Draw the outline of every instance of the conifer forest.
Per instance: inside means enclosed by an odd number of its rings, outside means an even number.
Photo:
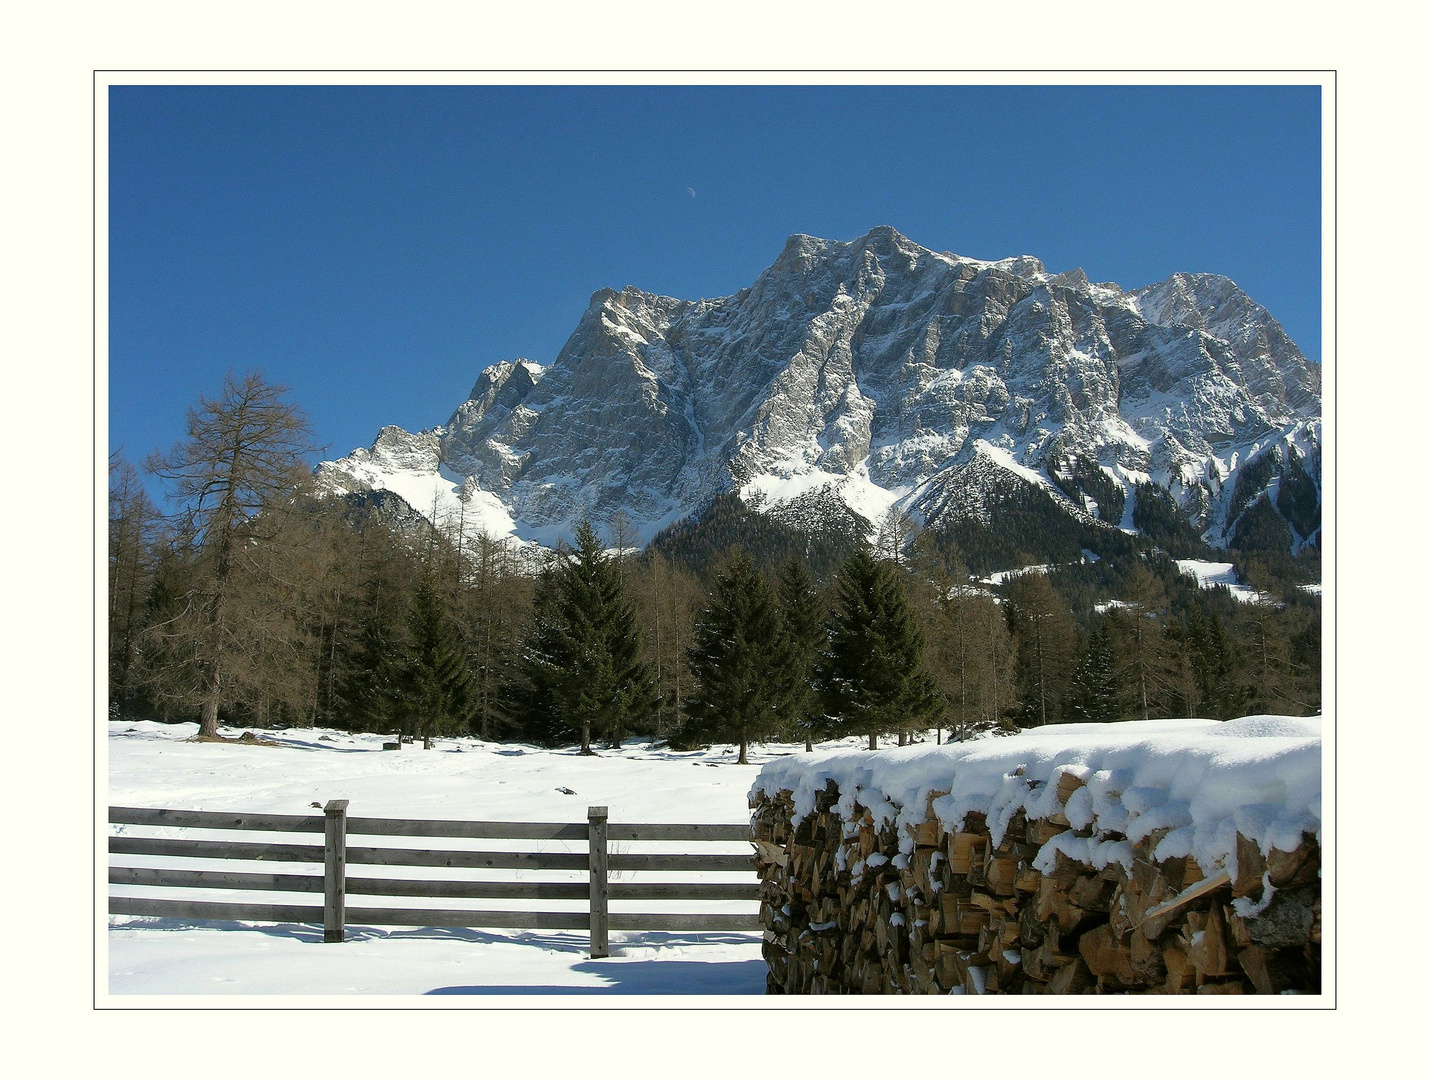
[[[1321,612],[1318,549],[1293,556],[1268,544],[1213,552],[1174,510],[1149,503],[1137,532],[1059,533],[1030,505],[1010,507],[1008,518],[927,532],[897,514],[860,532],[809,534],[726,496],[637,549],[623,520],[584,523],[557,551],[435,524],[384,492],[325,496],[312,483],[309,425],[284,391],[255,373],[233,377],[190,410],[184,439],[136,464],[116,453],[109,462],[108,645],[110,718],[201,722],[200,736],[216,736],[220,722],[260,727],[320,725],[427,740],[456,733],[599,750],[639,735],[682,747],[749,744],[778,739],[811,747],[834,737],[863,736],[871,748],[1053,724],[1194,716],[1223,719],[1254,713],[1315,714],[1321,710]],[[1247,601],[1181,572],[1176,558],[1230,561],[1256,597]]]

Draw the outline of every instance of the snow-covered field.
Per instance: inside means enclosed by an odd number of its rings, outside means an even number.
[[[347,799],[352,817],[584,822],[588,805],[607,805],[611,822],[745,823],[750,790],[793,790],[801,814],[829,778],[840,784],[847,817],[856,800],[883,819],[905,810],[920,816],[930,792],[948,792],[932,804],[947,829],[955,829],[968,809],[986,813],[995,833],[1020,808],[1045,817],[1062,771],[1086,781],[1065,807],[1069,819],[1127,834],[1121,842],[1058,836],[1039,857],[1050,861],[1055,848],[1097,867],[1130,859],[1130,842],[1158,827],[1173,828],[1159,844],[1160,857],[1192,854],[1205,869],[1235,869],[1236,833],[1270,847],[1294,848],[1303,832],[1321,832],[1320,718],[1246,717],[1236,721],[1165,720],[1109,725],[1066,725],[955,746],[922,745],[867,754],[860,737],[824,745],[813,756],[787,745],[754,747],[751,766],[737,766],[733,747],[679,753],[642,740],[586,758],[574,751],[460,738],[384,752],[384,737],[310,728],[260,733],[274,745],[193,742],[196,725],[110,724],[107,741],[110,805],[308,815],[331,798]],[[591,960],[585,931],[416,928],[349,923],[346,943],[324,944],[320,926],[109,916],[100,954],[111,1000],[228,995],[445,997],[559,995],[652,995],[651,1002],[691,1001],[690,996],[763,995],[765,972],[758,932],[611,932],[611,957]],[[262,894],[114,885],[113,894],[312,905],[314,894]],[[383,876],[586,881],[586,872],[450,870],[385,866]],[[754,901],[612,901],[612,911],[756,911]],[[586,911],[585,901],[421,900],[399,905]],[[112,865],[205,868],[200,861],[112,854]],[[470,847],[474,841],[363,837],[361,845]],[[691,844],[630,842],[612,851],[690,851]],[[111,835],[180,835],[174,828],[107,826]],[[313,865],[267,863],[238,869],[312,874]],[[700,844],[701,850],[746,854],[747,841]],[[204,839],[275,841],[272,834],[225,832]],[[482,841],[481,850],[531,849],[533,841]],[[685,880],[752,880],[751,874],[683,874]],[[542,851],[585,851],[584,842],[544,841]],[[387,903],[353,896],[350,907]],[[613,871],[614,881],[641,876]]]
[[[1226,587],[1234,598],[1242,602],[1249,603],[1261,599],[1261,594],[1249,587],[1238,583],[1233,563],[1188,559],[1177,560],[1177,564],[1182,574],[1194,577],[1200,589],[1209,589],[1221,586]]]
[[[312,804],[345,797],[353,816],[584,822],[588,805],[607,805],[611,822],[735,823],[748,821],[747,796],[760,763],[800,749],[792,746],[756,747],[749,766],[738,766],[729,747],[683,754],[638,742],[585,759],[574,751],[446,738],[426,752],[418,744],[383,752],[383,737],[313,729],[263,732],[276,746],[190,742],[196,724],[114,723],[107,738],[110,805],[312,815]],[[108,989],[111,995],[515,995],[547,994],[762,995],[765,975],[758,932],[691,934],[612,931],[610,958],[588,959],[588,935],[575,931],[467,930],[350,926],[345,944],[323,944],[319,927],[291,924],[243,924],[114,916],[107,921]],[[233,894],[111,886],[116,894],[313,904],[312,894]],[[674,902],[630,901],[612,911],[692,910]],[[111,855],[114,864],[175,867],[177,860]],[[723,901],[702,903],[700,910],[754,912],[753,902]],[[502,907],[502,900],[422,901],[420,906]],[[749,852],[748,844],[700,844],[702,851]],[[111,833],[163,835],[165,830],[110,825]],[[573,904],[534,900],[531,906],[553,911]],[[431,877],[451,872],[413,867],[410,876]],[[261,839],[259,834],[226,833],[205,838]],[[500,841],[480,841],[486,851],[504,846]],[[384,876],[399,876],[405,868],[385,868]],[[549,851],[570,846],[549,841]],[[427,840],[395,843],[441,845]]]

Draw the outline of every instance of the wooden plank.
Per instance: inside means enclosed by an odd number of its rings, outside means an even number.
[[[230,921],[291,922],[321,925],[323,918],[323,908],[319,906],[271,905],[267,904],[242,904],[154,898],[118,897],[110,896],[108,904],[108,914],[115,915],[150,916],[164,918]]]
[[[1229,872],[1221,871],[1212,877],[1203,879],[1186,888],[1176,896],[1148,910],[1138,925],[1168,913],[1220,887],[1232,883]]]
[[[749,824],[623,824],[607,824],[607,836],[609,841],[744,841],[751,841],[751,830]]]
[[[527,839],[585,841],[587,837],[587,826],[583,823],[561,823],[394,819],[349,817],[347,829],[348,834],[398,836],[491,839]]]
[[[143,837],[111,836],[108,840],[108,850],[110,854],[151,855],[174,857],[296,862],[322,862],[324,857],[323,846],[271,844],[222,841],[197,841],[178,839]]]
[[[609,888],[611,900],[759,900],[761,886],[759,882],[743,883],[667,883],[611,882]]]
[[[476,928],[559,929],[588,930],[589,922],[587,912],[495,911],[389,908],[364,908],[348,907],[347,912],[347,925],[389,925]]]
[[[758,914],[718,914],[614,913],[609,916],[609,928],[614,930],[687,931],[760,931],[764,928]]]
[[[377,847],[348,847],[347,862],[351,864],[386,866],[413,866],[481,869],[571,870],[581,871],[588,869],[588,856],[584,853],[482,852],[454,850],[431,850]]]
[[[435,898],[485,898],[556,900],[586,900],[590,897],[588,884],[583,882],[510,882],[391,879],[348,877],[346,890],[349,894]]]
[[[590,806],[588,810],[589,909],[590,957],[597,958],[608,956],[609,900],[608,855],[607,841],[608,808],[604,806]]]
[[[215,871],[181,870],[123,867],[110,867],[108,871],[109,884],[179,888],[197,888],[321,893],[323,889],[323,878],[315,875],[256,874]]]
[[[490,839],[531,839],[581,841],[587,838],[587,825],[579,823],[474,821],[429,819],[417,820],[361,817],[348,817],[347,834],[397,836]],[[306,816],[110,807],[110,823],[200,828],[322,833],[325,821],[321,815]],[[746,824],[608,824],[608,841],[750,841],[750,827]]]
[[[626,854],[609,855],[609,869],[615,871],[639,870],[660,871],[733,871],[754,872],[753,855],[686,855],[676,854],[666,855]]]
[[[348,799],[332,799],[324,807],[325,824],[324,843],[324,941],[328,943],[342,943],[345,937],[346,871],[346,832]]]
[[[110,806],[109,811],[109,823],[120,824],[259,831],[322,833],[325,819],[320,815],[247,814],[243,813],[121,807]]]

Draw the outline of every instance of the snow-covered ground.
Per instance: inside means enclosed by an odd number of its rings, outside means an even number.
[[[1045,574],[1055,568],[1056,564],[1039,564],[1009,570],[993,572],[986,577],[978,579],[980,583],[990,585],[1001,585],[1013,578],[1027,574],[1040,573]]]
[[[793,790],[802,813],[828,778],[837,780],[850,810],[855,799],[881,816],[922,812],[929,792],[946,792],[932,807],[949,829],[971,808],[986,813],[995,832],[1020,807],[1043,816],[1065,770],[1086,781],[1065,809],[1076,825],[1094,821],[1133,839],[1156,827],[1173,827],[1158,848],[1163,856],[1193,854],[1204,867],[1234,870],[1237,831],[1269,848],[1293,848],[1303,832],[1321,832],[1320,718],[1250,717],[1225,723],[1197,720],[1063,726],[949,747],[922,745],[868,754],[860,737],[824,745],[811,756],[788,744],[752,748],[750,767],[736,765],[733,747],[681,753],[640,741],[587,758],[573,751],[459,738],[383,751],[384,737],[310,728],[260,733],[276,745],[192,742],[195,724],[111,723],[107,740],[109,805],[310,815],[330,798],[347,798],[352,816],[527,821],[584,822],[588,805],[606,805],[612,822],[746,823],[750,790]],[[582,931],[451,929],[350,924],[346,943],[325,944],[320,926],[108,916],[99,938],[109,996],[117,1003],[196,995],[283,995],[284,999],[376,995],[394,998],[541,995],[649,996],[652,1003],[763,994],[765,973],[758,932],[611,932],[611,957],[592,960]],[[303,905],[318,902],[313,894],[249,894],[107,885],[101,869],[98,888],[117,894]],[[584,901],[433,900],[407,901],[408,906],[585,910]],[[1088,850],[1067,850],[1064,835],[1057,850],[1095,865],[1128,860],[1129,840],[1079,840]],[[531,849],[531,841],[392,840],[392,845]],[[101,853],[113,865],[203,868],[201,862]],[[687,901],[613,901],[612,911],[692,911]],[[475,872],[387,866],[381,876],[464,877]],[[475,871],[479,878],[560,880],[560,871]],[[754,913],[754,901],[705,901],[698,910]],[[108,825],[111,835],[178,835],[175,829]],[[629,844],[626,852],[690,850],[689,844]],[[203,838],[273,841],[272,835],[226,831]],[[702,850],[747,853],[746,841],[701,845]],[[264,863],[262,870],[312,874],[314,866]],[[584,850],[584,843],[549,841],[543,850]],[[686,880],[740,880],[717,873],[686,876]],[[386,902],[352,897],[349,907]],[[570,871],[564,878],[584,882],[585,871]]]
[[[748,820],[747,796],[759,765],[801,747],[754,747],[750,766],[737,766],[731,748],[681,753],[639,742],[584,758],[575,752],[461,738],[383,752],[383,737],[314,729],[259,733],[277,746],[189,742],[196,724],[111,723],[107,744],[110,805],[312,815],[312,804],[346,797],[352,816],[584,822],[588,805],[607,805],[611,822],[741,823]],[[587,934],[576,932],[351,926],[345,944],[323,944],[319,927],[293,924],[245,924],[112,916],[101,938],[101,963],[107,943],[109,994],[126,995],[693,995],[763,994],[765,975],[758,932],[679,933],[611,932],[611,957],[589,960]],[[314,904],[312,894],[244,894],[109,886],[117,894],[296,904]],[[693,910],[677,902],[629,901],[612,911]],[[177,859],[109,855],[115,865],[176,867]],[[420,906],[502,908],[502,900],[430,900]],[[754,912],[754,902],[722,901],[699,904],[699,911]],[[110,825],[111,833],[174,836],[172,830]],[[748,843],[700,844],[705,852],[749,852]],[[585,910],[580,903],[532,901],[532,908]],[[527,846],[532,842],[479,841],[482,850]],[[433,877],[462,872],[412,868],[408,876]],[[314,867],[263,864],[280,872],[312,872]],[[226,832],[204,838],[261,839],[262,835]],[[691,850],[688,846],[648,845],[638,850]],[[398,841],[394,844],[439,846],[443,841]],[[405,868],[384,868],[382,876],[400,876]],[[707,875],[705,880],[733,880],[729,875]],[[548,851],[571,846],[549,841]]]
[[[1252,588],[1238,583],[1232,563],[1188,559],[1176,560],[1181,573],[1194,577],[1201,589],[1209,589],[1224,585],[1234,598],[1240,601],[1250,603],[1258,600],[1262,595]]]

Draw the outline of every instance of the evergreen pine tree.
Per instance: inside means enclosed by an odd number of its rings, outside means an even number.
[[[424,575],[417,586],[408,620],[410,638],[399,682],[400,698],[397,713],[406,734],[422,734],[426,748],[435,734],[459,732],[467,727],[473,710],[470,675],[462,642],[440,601],[431,575]]]
[[[564,721],[559,704],[566,692],[558,658],[565,654],[564,640],[560,632],[559,594],[554,563],[548,563],[538,572],[528,621],[522,632],[517,662],[498,685],[494,709],[501,720],[522,738],[546,745],[556,745],[570,738],[572,728]]]
[[[747,764],[747,742],[772,733],[778,721],[787,686],[786,667],[782,654],[779,610],[774,594],[746,556],[737,555],[716,579],[712,595],[696,624],[694,645],[689,650],[690,667],[698,689],[687,705],[687,739],[698,744],[725,738],[739,743],[739,764]]]
[[[578,525],[575,548],[561,553],[540,579],[524,647],[523,680],[509,691],[523,699],[510,703],[509,710],[524,717],[529,730],[559,737],[579,731],[582,754],[590,754],[593,735],[607,738],[612,746],[619,746],[623,733],[652,715],[657,705],[653,680],[641,658],[641,640],[633,607],[625,597],[619,570],[605,554],[589,522]]]
[[[875,560],[867,549],[860,549],[847,559],[839,573],[837,585],[838,605],[829,622],[829,640],[817,666],[818,680],[827,711],[839,731],[867,733],[870,749],[876,749],[879,734],[923,726],[938,714],[942,703],[934,680],[922,666],[924,639],[905,597],[901,581],[890,564]]]
[[[1101,618],[1089,634],[1087,645],[1073,673],[1069,712],[1070,718],[1076,722],[1108,722],[1117,719],[1117,686],[1115,676],[1112,637],[1108,620]]]
[[[1242,696],[1238,691],[1231,666],[1231,656],[1222,622],[1216,611],[1204,618],[1200,609],[1194,607],[1189,625],[1189,640],[1192,666],[1196,679],[1203,711],[1209,719],[1229,719],[1236,715]]]
[[[778,598],[781,627],[781,651],[785,677],[781,711],[786,724],[804,735],[805,751],[811,751],[823,716],[815,686],[815,663],[825,638],[825,610],[804,557],[797,554],[790,557],[782,567],[778,583]]]
[[[1166,679],[1166,715],[1192,718],[1199,715],[1202,702],[1199,684],[1193,664],[1193,624],[1201,619],[1199,610],[1193,606],[1187,619],[1168,618],[1158,650],[1159,665]]]
[[[406,637],[405,628],[399,622],[399,614],[377,583],[368,583],[356,642],[346,650],[344,657],[347,674],[342,690],[349,729],[382,733],[394,732],[397,723],[396,709],[400,692],[399,683]]]

